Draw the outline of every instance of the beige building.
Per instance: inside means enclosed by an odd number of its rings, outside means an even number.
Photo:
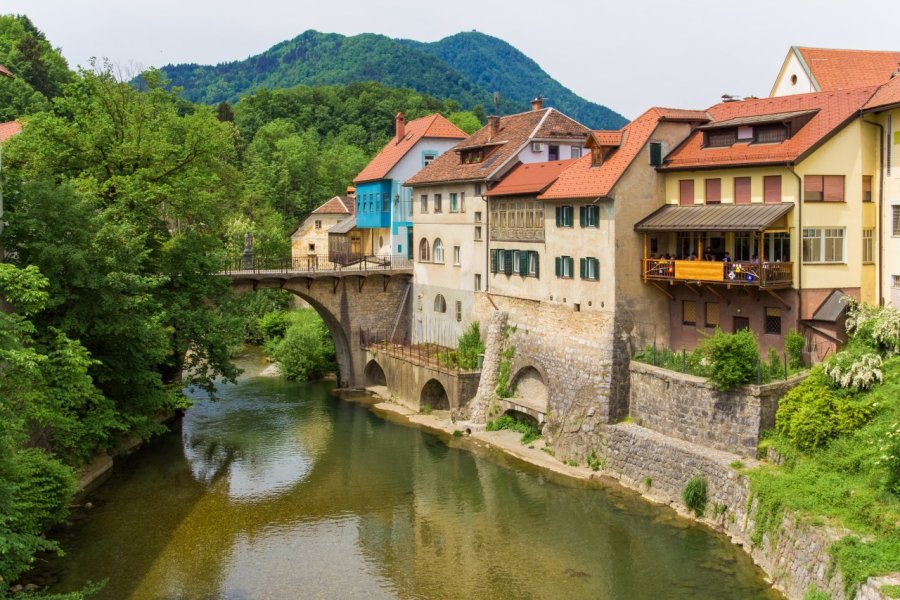
[[[328,230],[345,220],[353,216],[355,204],[355,189],[349,185],[346,196],[336,196],[330,199],[314,210],[291,234],[291,251],[292,261],[296,264],[309,260],[326,261],[329,254],[328,235]]]
[[[484,194],[518,164],[580,158],[589,129],[552,108],[543,108],[541,100],[535,100],[532,111],[501,117],[490,117],[488,125],[455,146],[406,182],[412,189],[413,204],[415,277],[413,312],[413,342],[435,342],[454,348],[460,334],[472,319],[474,292],[485,290],[490,267],[487,250],[488,214]]]

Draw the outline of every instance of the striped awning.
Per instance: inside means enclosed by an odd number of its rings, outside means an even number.
[[[777,204],[751,204],[745,205],[723,204],[712,204],[692,206],[665,205],[637,223],[634,229],[639,232],[694,231],[761,231],[771,227],[791,211],[793,207],[793,203],[781,203]]]

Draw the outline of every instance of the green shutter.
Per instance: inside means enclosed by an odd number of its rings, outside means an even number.
[[[564,207],[558,206],[555,208],[556,220],[555,218],[557,227],[561,227],[563,226],[562,219],[562,208]]]
[[[490,252],[490,267],[491,273],[496,273],[498,268],[498,250],[492,249]]]
[[[658,166],[662,165],[662,144],[657,142],[650,142],[650,164],[653,166]]]
[[[535,271],[534,276],[538,279],[540,275],[539,260],[539,256],[538,252],[534,251],[530,251],[529,253],[534,256],[535,267]]]
[[[529,263],[530,251],[521,251],[520,255],[519,274],[523,277],[528,276],[529,267]]]
[[[561,277],[562,267],[562,257],[555,257],[555,274],[557,277]]]
[[[592,260],[594,264],[594,272],[596,276],[597,277],[595,277],[598,281],[600,277],[599,268],[599,260],[600,259],[594,258]]]
[[[507,275],[511,275],[513,271],[513,250],[504,250],[505,254],[504,259],[504,273]]]
[[[583,205],[579,207],[579,217],[580,227],[584,228],[586,225],[586,218],[587,207]]]
[[[581,257],[580,262],[580,276],[583,280],[587,275],[587,259]]]

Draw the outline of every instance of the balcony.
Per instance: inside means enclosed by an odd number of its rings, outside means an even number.
[[[677,282],[686,283],[704,283],[731,286],[755,287],[761,289],[773,289],[790,288],[793,284],[793,262],[723,261],[681,260],[645,258],[642,262],[642,278],[644,282],[664,281],[673,284]]]

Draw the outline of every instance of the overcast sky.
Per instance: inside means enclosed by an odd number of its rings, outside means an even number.
[[[73,65],[85,65],[91,56],[104,57],[123,66],[145,67],[184,62],[208,64],[247,58],[308,29],[351,35],[366,32],[429,41],[473,29],[504,39],[537,62],[547,73],[578,94],[633,118],[652,105],[702,109],[718,101],[722,94],[767,96],[790,45],[844,48],[900,50],[900,0],[753,0],[746,2],[715,0],[626,0],[618,2],[578,0],[535,1],[457,0],[453,2],[400,2],[396,0],[296,0],[292,2],[212,0],[2,0],[2,13],[26,13]]]

